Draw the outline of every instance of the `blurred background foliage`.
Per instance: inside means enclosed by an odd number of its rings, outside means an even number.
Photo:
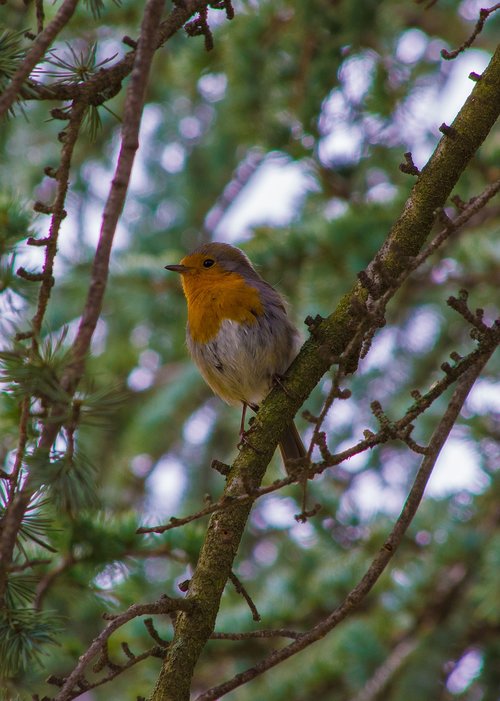
[[[408,149],[421,168],[439,140],[438,125],[451,120],[472,87],[467,74],[484,69],[500,31],[500,13],[491,16],[473,48],[453,62],[442,61],[441,48],[456,48],[470,35],[481,4],[474,0],[422,2],[323,0],[237,0],[232,23],[214,9],[208,12],[216,47],[208,54],[201,38],[187,38],[181,31],[156,55],[141,132],[141,144],[113,257],[107,294],[81,393],[84,409],[78,435],[77,485],[60,470],[47,504],[36,505],[36,529],[55,551],[47,552],[26,535],[23,546],[28,556],[48,559],[11,586],[13,597],[59,617],[58,647],[44,648],[39,663],[10,673],[3,683],[5,698],[31,698],[31,693],[55,693],[42,681],[49,673],[64,674],[102,627],[101,614],[177,591],[196,561],[206,522],[198,521],[160,536],[138,537],[135,528],[201,509],[207,494],[217,499],[224,479],[209,466],[213,457],[229,463],[235,455],[240,413],[212,396],[187,356],[184,340],[186,312],[178,278],[163,269],[199,243],[213,238],[242,245],[264,277],[286,294],[299,329],[306,314],[328,314],[384,240],[413,183],[397,167]],[[347,701],[376,699],[497,701],[500,677],[499,401],[497,356],[475,389],[438,467],[427,497],[393,565],[358,612],[325,639],[227,698],[244,701],[250,698]],[[391,443],[324,474],[310,485],[310,501],[322,503],[320,513],[304,525],[294,521],[302,497],[297,487],[263,498],[255,505],[237,561],[237,571],[262,615],[262,627],[306,629],[342,600],[378,549],[418,467],[418,457]],[[372,350],[348,384],[353,396],[336,407],[329,419],[329,447],[336,452],[352,444],[376,424],[368,406],[376,398],[394,419],[411,404],[410,389],[426,390],[440,375],[439,367],[452,351],[465,353],[473,347],[465,324],[444,302],[465,286],[475,307],[484,307],[488,319],[498,311],[500,205],[496,199],[406,283],[390,305],[387,326],[378,333]],[[55,182],[43,174],[45,166],[58,167],[61,123],[50,118],[54,103],[28,100],[0,130],[0,290],[2,347],[11,350],[14,331],[28,329],[36,298],[36,285],[14,275],[19,263],[35,271],[43,253],[25,245],[27,235],[46,233],[48,216],[30,214],[33,200],[52,201]],[[74,334],[86,292],[101,213],[115,164],[124,90],[99,110],[100,128],[83,134],[77,144],[51,299],[43,335],[54,344],[66,328],[68,336],[57,355]],[[41,65],[44,82],[64,78],[60,61],[95,53],[95,63],[126,53],[122,35],[136,36],[142,4],[105,0],[100,17],[92,17],[92,3],[81,3],[73,20],[53,48],[55,61]],[[196,692],[220,682],[258,661],[276,641],[211,642],[199,663]],[[496,130],[475,158],[455,190],[465,201],[500,176],[500,137]],[[148,694],[158,673],[160,660],[151,658],[107,686],[82,695],[86,701]],[[8,471],[16,445],[20,409],[14,386],[5,384],[0,400],[0,457]],[[255,629],[247,606],[228,584],[216,629],[230,632]],[[0,24],[14,30],[35,29],[34,4],[17,0],[0,7]],[[145,627],[136,619],[111,640],[110,653],[120,659],[120,640],[127,640],[136,653],[152,644]],[[415,437],[425,442],[445,406],[445,396],[418,421]],[[316,414],[330,385],[327,376],[305,405]],[[278,478],[283,471],[276,456],[266,480]],[[4,356],[5,376],[23,383]],[[170,636],[167,621],[157,623],[161,635]],[[44,7],[49,20],[58,3]],[[307,439],[308,423],[298,420]]]

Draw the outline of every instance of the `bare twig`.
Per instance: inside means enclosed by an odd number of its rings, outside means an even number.
[[[344,620],[349,613],[358,606],[372,589],[396,551],[416,512],[437,459],[458,417],[462,407],[474,383],[495,349],[491,349],[484,353],[459,381],[446,411],[433,434],[429,446],[430,452],[423,460],[402,511],[392,530],[381,549],[360,581],[351,591],[344,600],[332,613],[295,641],[284,648],[276,650],[258,664],[223,684],[217,686],[198,696],[196,701],[214,701],[230,691],[255,678],[274,666],[296,654],[323,637]]]
[[[254,621],[259,622],[261,618],[254,603],[243,584],[235,574],[234,572],[230,572],[229,578],[233,584],[237,593],[241,594],[247,603],[252,613],[252,617]]]
[[[410,266],[410,271],[414,270],[422,264],[430,255],[436,251],[448,237],[463,226],[489,202],[500,190],[500,178],[490,185],[479,195],[471,199],[462,209],[461,214],[447,224],[422,251],[422,252],[413,259]]]
[[[228,507],[234,503],[234,500],[223,497],[216,502],[211,503],[207,506],[195,513],[182,518],[171,517],[168,524],[148,527],[139,527],[136,532],[139,534],[154,533],[161,533],[184,525],[198,519],[211,514],[223,508]],[[289,485],[293,480],[285,482]],[[249,494],[248,499],[252,498]]]
[[[55,200],[51,207],[52,217],[49,233],[45,243],[45,257],[42,275],[42,282],[39,293],[37,310],[32,321],[33,345],[37,345],[37,338],[40,332],[52,288],[54,283],[53,272],[54,259],[56,255],[59,232],[62,221],[66,215],[64,206],[69,185],[69,173],[74,149],[87,106],[83,102],[73,103],[70,111],[68,126],[64,133],[60,165],[57,171],[57,188]]]
[[[19,437],[13,469],[10,475],[7,490],[7,503],[4,515],[1,520],[0,555],[0,603],[4,599],[13,556],[14,548],[18,532],[18,527],[28,505],[29,499],[20,509],[16,509],[16,500],[19,478],[28,440],[28,430],[30,403],[29,398],[25,397],[21,403],[21,413],[19,425]]]
[[[118,615],[104,615],[110,622],[93,641],[84,654],[79,657],[78,664],[64,682],[54,701],[68,701],[76,695],[73,691],[78,682],[83,676],[85,670],[90,663],[105,647],[110,636],[127,622],[140,616],[152,614],[165,614],[176,611],[189,611],[193,610],[193,604],[183,599],[174,599],[163,595],[158,601],[147,604],[135,604],[131,606],[124,612]]]
[[[27,560],[17,565],[10,565],[9,571],[13,573],[16,572],[21,572],[27,569],[31,569],[37,566],[48,564],[52,561],[49,559],[34,559],[32,560]]]
[[[413,161],[412,152],[405,152],[404,154],[405,162],[400,164],[399,167],[400,171],[406,174],[417,176],[421,175],[420,174],[420,170],[416,166]]]
[[[108,672],[103,676],[86,684],[86,690],[88,691],[103,685],[107,683],[137,664],[151,657],[162,658],[165,653],[165,644],[163,641],[161,645],[156,645],[141,653],[136,655],[131,651],[129,646],[126,642],[122,642],[121,647],[128,659],[120,664],[108,662],[103,668],[107,666]],[[300,633],[287,629],[261,630],[240,633],[214,633],[210,636],[212,640],[229,641],[242,641],[282,637],[296,639],[300,636]],[[79,687],[68,696],[68,701],[80,696],[82,691]],[[106,642],[104,642],[100,649],[105,649]],[[64,680],[59,680],[59,685],[64,684]],[[98,650],[96,654],[100,654]]]
[[[6,113],[15,101],[25,81],[29,76],[34,67],[43,56],[50,45],[57,35],[70,20],[78,4],[78,0],[65,0],[54,18],[47,26],[37,37],[27,55],[17,70],[8,86],[0,98],[0,116]]]
[[[136,151],[138,147],[138,137],[150,67],[154,55],[163,3],[159,0],[149,0],[146,6],[138,46],[131,78],[127,91],[123,117],[122,142],[117,164],[110,191],[104,209],[100,234],[93,265],[91,281],[84,310],[72,349],[72,361],[66,370],[61,382],[64,389],[71,391],[83,373],[85,359],[102,307],[108,274],[110,253],[118,220],[123,208]]]
[[[33,606],[37,610],[41,610],[43,600],[50,587],[58,576],[65,571],[75,563],[74,554],[70,553],[63,557],[61,562],[44,576],[40,580],[37,584],[35,598]]]
[[[227,640],[238,641],[252,639],[265,639],[277,637],[285,637],[294,639],[298,639],[302,633],[288,629],[274,629],[272,630],[261,630],[239,633],[232,633],[214,632],[209,638],[213,640]]]
[[[426,261],[449,237],[466,223],[490,201],[500,190],[500,179],[486,188],[478,197],[472,198],[468,204],[462,207],[460,215],[453,220],[446,219],[446,225],[418,255],[408,261],[406,266],[398,276],[388,282],[386,291],[381,296],[379,283],[364,271],[359,275],[361,283],[369,293],[365,307],[360,306],[360,322],[356,331],[340,357],[334,360],[338,362],[338,366],[333,374],[332,386],[324,402],[320,414],[312,420],[314,431],[308,452],[309,459],[315,445],[319,445],[325,465],[332,465],[331,457],[327,450],[325,436],[322,432],[321,428],[335,400],[345,396],[340,389],[340,382],[346,374],[351,354],[361,347],[362,358],[366,355],[376,330],[385,324],[384,314],[387,304],[409,275]],[[393,437],[403,439],[414,452],[426,452],[412,440],[410,423],[404,420],[399,426],[392,424]],[[387,432],[382,431],[377,434],[377,440],[387,440]]]
[[[472,33],[468,39],[457,49],[449,52],[445,49],[441,49],[441,56],[446,60],[453,60],[461,53],[471,46],[474,41],[483,28],[486,21],[491,14],[500,8],[500,2],[490,8],[480,8],[479,17]]]
[[[222,194],[215,203],[206,217],[204,228],[208,238],[212,236],[229,208],[257,170],[264,160],[264,153],[253,149],[247,155],[241,163],[237,167],[230,181],[226,186]]]
[[[358,694],[349,701],[375,701],[380,693],[385,687],[389,681],[402,666],[406,660],[415,650],[418,644],[418,640],[413,637],[406,637],[397,644],[383,663],[366,683]]]
[[[166,651],[158,646],[154,646],[143,652],[137,655],[129,656],[127,661],[121,664],[112,664],[107,674],[95,681],[89,682],[85,685],[85,691],[89,691],[105,684],[109,682],[132,667],[150,657],[162,658]],[[68,701],[81,696],[83,691],[80,687],[68,696]],[[121,644],[123,649],[126,644]]]

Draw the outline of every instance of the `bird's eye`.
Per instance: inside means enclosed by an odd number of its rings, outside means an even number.
[[[205,268],[209,268],[213,266],[215,262],[213,259],[208,258],[203,261],[203,267]]]

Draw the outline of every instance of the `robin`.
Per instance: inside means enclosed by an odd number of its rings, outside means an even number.
[[[274,381],[283,375],[296,355],[300,344],[300,334],[287,316],[284,302],[279,293],[258,274],[243,251],[229,244],[213,242],[203,245],[184,257],[179,264],[165,266],[168,270],[180,273],[188,310],[188,319],[186,333],[187,346],[204,379],[214,392],[229,405],[243,404],[240,434],[244,437],[244,420],[247,406],[257,411],[259,403],[268,395]],[[306,456],[305,447],[292,421],[283,432],[279,445],[284,462]]]

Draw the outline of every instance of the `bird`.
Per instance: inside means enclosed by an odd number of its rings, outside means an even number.
[[[246,254],[240,249],[227,243],[211,242],[200,246],[187,255],[177,264],[165,265],[166,269],[180,274],[187,305],[186,343],[190,354],[206,382],[217,396],[230,405],[242,405],[240,436],[245,441],[244,421],[247,406],[256,411],[276,381],[280,381],[298,352],[301,342],[300,334],[287,315],[285,303],[281,295],[258,274]],[[306,451],[295,424],[291,420],[280,438],[279,447],[286,469],[288,460],[306,457]]]

